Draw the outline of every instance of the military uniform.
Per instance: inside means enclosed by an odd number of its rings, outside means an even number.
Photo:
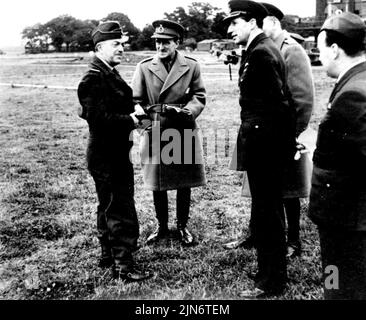
[[[252,196],[252,209],[251,213],[256,237],[255,246],[257,250],[258,272],[256,276],[256,287],[266,292],[281,291],[287,279],[286,260],[286,246],[281,189],[284,168],[294,154],[295,144],[295,124],[294,113],[289,106],[286,82],[286,70],[284,61],[279,50],[271,40],[263,33],[259,33],[249,44],[239,70],[239,88],[240,92],[239,103],[241,107],[241,124],[238,135],[236,148],[231,164],[231,168],[241,171],[247,170],[250,189]],[[226,19],[232,19],[248,15],[263,19],[267,13],[264,7],[252,1],[230,1],[232,14]],[[253,10],[247,5],[254,6]],[[255,13],[258,9],[261,13]]]
[[[366,59],[355,56],[351,58],[347,55],[347,59],[357,61],[351,67],[343,71],[335,86],[329,100],[328,109],[319,127],[316,150],[313,158],[314,166],[309,207],[309,216],[313,222],[317,224],[319,231],[322,263],[325,277],[330,276],[326,272],[328,266],[338,267],[338,288],[324,287],[324,299],[366,299],[366,86]],[[361,45],[365,36],[364,22],[357,16],[350,13],[345,13],[327,19],[320,32],[325,30],[336,31],[353,42]]]
[[[202,137],[195,120],[202,112],[206,103],[206,93],[202,79],[198,62],[194,59],[175,51],[168,63],[157,54],[153,57],[145,60],[137,65],[132,82],[134,101],[140,104],[150,116],[150,121],[143,135],[141,147],[141,159],[143,170],[144,183],[146,188],[153,191],[154,202],[161,235],[168,230],[168,205],[167,190],[177,190],[177,220],[178,230],[185,230],[189,215],[191,187],[198,187],[206,184],[202,146]],[[156,29],[152,38],[168,41],[182,37],[183,27],[176,23],[168,20],[159,20],[152,23]],[[164,151],[169,145],[173,145],[173,154],[178,155],[172,159],[164,157]],[[178,145],[173,136],[163,138],[172,128],[177,135]]]
[[[130,133],[135,127],[135,123],[131,115],[134,111],[134,107],[131,89],[114,68],[97,56],[95,56],[90,64],[89,69],[83,77],[78,87],[78,95],[81,106],[79,110],[79,116],[87,121],[89,128],[89,138],[87,152],[87,161],[88,169],[95,183],[99,203],[97,211],[97,229],[102,251],[100,262],[100,267],[108,267],[113,265],[113,269],[115,277],[123,275],[126,280],[143,280],[146,276],[133,272],[133,263],[132,252],[136,250],[139,233],[139,228],[134,199],[134,177],[133,166],[130,160],[130,150],[133,144],[130,140]],[[96,28],[94,42],[116,39],[121,42],[122,32],[119,25],[115,22],[105,22]]]
[[[296,136],[298,137],[308,126],[312,113],[314,101],[314,85],[310,61],[303,47],[286,31],[284,30],[273,40],[280,50],[285,62],[287,73],[287,84],[289,89],[290,97],[289,102],[296,112]],[[294,160],[288,163],[285,169],[282,190],[287,221],[287,238],[289,249],[289,255],[299,255],[301,250],[300,235],[300,202],[299,198],[304,198],[308,197],[310,193],[311,181],[312,163],[307,153],[302,153],[299,160]],[[276,17],[280,22],[284,16],[281,10],[272,4],[262,3],[268,11],[270,16]],[[246,172],[243,177],[243,182],[242,195],[246,197],[251,196]],[[252,220],[249,228],[252,229]],[[250,236],[254,236],[253,231]]]
[[[88,121],[90,134],[87,152],[87,158],[88,168],[95,182],[99,201],[97,225],[99,238],[102,244],[113,248],[113,256],[121,260],[131,260],[130,255],[136,248],[139,233],[136,212],[133,198],[134,190],[133,166],[129,158],[129,153],[133,143],[129,139],[130,133],[135,127],[133,120],[129,115],[134,109],[131,89],[117,73],[112,71],[98,58],[94,58],[88,71],[79,84],[78,94],[82,108],[81,117]]]

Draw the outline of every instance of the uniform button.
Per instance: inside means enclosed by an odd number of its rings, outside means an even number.
[[[257,125],[254,127],[257,129],[260,127]]]
[[[326,184],[327,188],[330,188],[330,184]]]

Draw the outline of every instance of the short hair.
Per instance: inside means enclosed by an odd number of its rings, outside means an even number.
[[[255,19],[258,27],[262,29],[263,27],[263,21],[265,17],[258,17],[251,14],[247,14],[245,15],[241,15],[237,18],[241,18],[247,22],[248,22],[252,19]]]
[[[359,37],[352,39],[351,39],[340,33],[336,31],[324,29],[323,31],[325,31],[326,35],[325,41],[327,46],[329,47],[333,44],[337,44],[340,48],[342,48],[347,55],[353,57],[362,54],[365,50],[365,33],[361,33]]]

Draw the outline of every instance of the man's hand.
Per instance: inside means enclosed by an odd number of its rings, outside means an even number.
[[[139,120],[136,116],[137,115],[136,110],[135,112],[130,114],[130,115],[134,122],[135,126],[136,126],[138,125],[140,121]]]
[[[139,116],[143,115],[147,115],[146,114],[144,110],[141,106],[140,104],[136,104],[135,107],[135,114]]]
[[[294,160],[298,161],[301,157],[301,155],[305,153],[309,153],[311,151],[309,150],[308,150],[304,144],[299,143],[298,142],[296,146],[297,152],[295,153]]]

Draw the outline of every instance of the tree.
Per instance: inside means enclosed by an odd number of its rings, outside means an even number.
[[[139,36],[139,37],[137,41],[137,47],[140,49],[145,50],[143,49],[148,49],[152,50],[155,49],[155,45],[153,39],[152,41],[151,37],[154,33],[155,30],[153,26],[151,25],[146,25]]]
[[[28,40],[26,45],[30,52],[46,52],[48,49],[49,44],[52,42],[50,35],[50,30],[48,29],[43,25],[39,23],[36,24],[32,26],[28,27],[26,27],[22,32],[22,38],[26,39]]]
[[[183,25],[183,26],[187,26],[189,22],[189,17],[183,7],[178,7],[171,13],[164,13],[166,19],[174,21]]]
[[[136,27],[134,25],[130,20],[128,16],[122,13],[114,12],[109,14],[108,13],[107,17],[103,18],[102,21],[112,20],[113,21],[118,21],[122,27],[123,28],[123,32],[127,32],[127,34],[130,38],[129,42],[133,50],[137,49],[137,42],[140,34],[140,30]]]
[[[218,38],[220,39],[226,36],[226,31],[219,27],[219,23],[226,14],[218,8],[213,6],[209,3],[201,2],[193,2],[188,8],[188,15],[183,7],[178,7],[171,13],[164,13],[166,18],[177,22],[181,24],[186,27],[186,38],[194,38],[197,42],[205,39],[212,38]]]
[[[75,31],[79,29],[82,24],[82,22],[69,15],[63,15],[58,17],[51,20],[44,25],[48,30],[54,46],[58,49],[56,50],[60,52],[64,43],[66,44],[66,51],[69,52],[70,44],[76,40],[76,33]]]
[[[93,42],[91,36],[93,29],[100,23],[96,20],[86,20],[81,22],[78,27],[75,31],[74,40],[76,43],[80,51],[90,51],[94,49],[93,46],[94,48]]]

